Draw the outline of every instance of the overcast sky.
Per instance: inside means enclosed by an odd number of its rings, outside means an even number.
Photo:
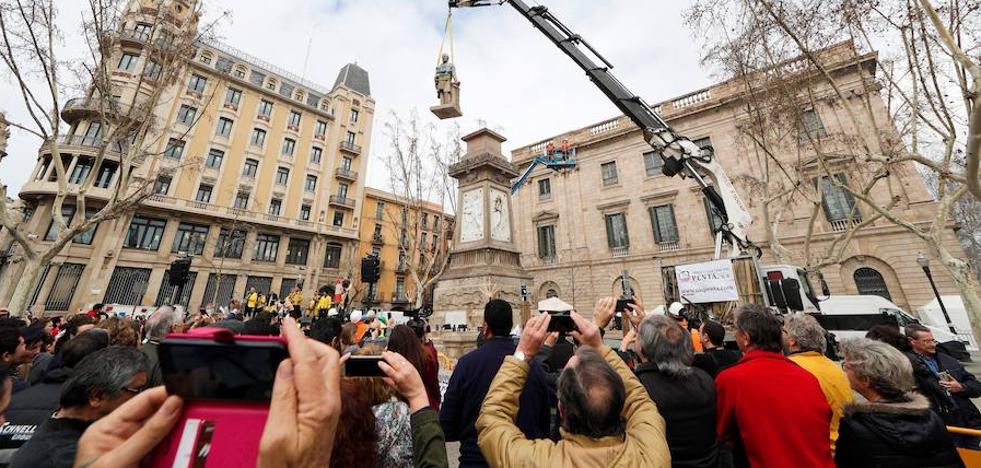
[[[356,62],[370,73],[372,94],[377,104],[367,183],[384,190],[389,187],[379,158],[388,150],[381,132],[390,112],[406,113],[415,107],[423,117],[437,122],[427,110],[436,101],[432,75],[446,17],[445,0],[206,0],[206,23],[222,11],[231,10],[231,17],[219,24],[218,35],[227,43],[327,87],[332,85],[340,68],[347,62]],[[616,108],[593,86],[580,69],[508,5],[454,11],[455,59],[461,84],[463,116],[458,120],[464,134],[477,128],[479,120],[506,135],[505,151],[618,115]],[[691,1],[615,0],[549,0],[542,2],[574,31],[580,34],[615,65],[614,74],[632,90],[653,103],[709,85],[714,80],[699,66],[695,37],[683,23],[682,13]],[[8,150],[10,154],[0,166],[0,182],[10,185],[11,196],[24,182],[33,168],[39,142],[23,132],[14,131]],[[0,109],[21,122],[25,115],[20,96],[9,76],[0,76]],[[80,13],[85,6],[82,0],[58,0],[62,26],[69,41],[79,34]],[[77,44],[68,43],[62,56],[78,55],[84,52]]]

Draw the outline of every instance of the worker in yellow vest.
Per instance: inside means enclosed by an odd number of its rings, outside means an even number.
[[[291,293],[287,297],[292,306],[290,311],[289,309],[290,314],[295,318],[299,318],[302,314],[302,306],[304,299],[301,289],[299,287],[295,287]]]
[[[246,301],[245,316],[248,317],[254,315],[259,304],[259,295],[256,290],[255,287],[251,287],[249,291],[246,296]]]
[[[318,301],[316,309],[316,317],[322,316],[326,317],[327,310],[331,307],[332,303],[331,298],[329,294],[323,294]]]

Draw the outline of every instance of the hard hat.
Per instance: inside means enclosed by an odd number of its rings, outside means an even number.
[[[353,310],[350,316],[350,320],[353,322],[356,322],[361,320],[363,314],[362,311],[358,310]]]
[[[668,310],[670,314],[675,315],[681,315],[681,313],[684,309],[684,307],[681,303],[677,302],[674,302],[670,305]]]
[[[331,308],[328,310],[327,317],[339,315],[338,314],[338,312],[336,308]]]

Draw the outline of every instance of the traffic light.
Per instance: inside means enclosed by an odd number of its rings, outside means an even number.
[[[191,257],[185,257],[183,258],[178,258],[171,263],[168,281],[171,286],[176,286],[184,284],[187,281],[190,270],[191,262]]]
[[[373,255],[369,255],[362,258],[361,269],[361,280],[365,283],[374,283],[378,281],[380,274],[379,270],[380,262],[377,256]]]

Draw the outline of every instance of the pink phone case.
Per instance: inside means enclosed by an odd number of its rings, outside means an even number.
[[[268,416],[269,404],[264,402],[230,401],[202,401],[185,401],[181,418],[168,435],[154,450],[145,466],[159,468],[251,467],[256,465],[260,440]],[[227,330],[203,328],[186,334],[170,334],[167,339],[182,338],[199,340],[208,338],[223,342],[238,341],[268,341],[286,343],[281,337],[253,336],[234,336]]]

